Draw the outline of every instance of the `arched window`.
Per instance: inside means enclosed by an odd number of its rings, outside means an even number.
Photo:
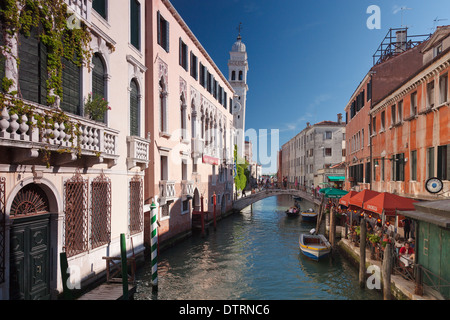
[[[231,80],[234,81],[236,78],[236,73],[237,72],[233,71],[232,72]]]
[[[242,81],[243,79],[243,72],[241,71],[239,71],[239,81]]]
[[[95,53],[92,59],[92,62],[94,66],[92,73],[92,93],[94,98],[98,96],[107,99],[106,94],[107,96],[106,87],[106,79],[105,75],[106,73],[106,68],[103,60],[98,53]],[[104,118],[98,121],[105,121],[105,116]]]
[[[139,88],[136,80],[132,78],[130,85],[131,90],[130,91],[130,135],[133,136],[140,136],[140,105]]]
[[[181,138],[184,140],[188,139],[187,138],[187,106],[184,99],[183,95],[181,95],[180,99],[181,111],[180,109],[181,128]]]
[[[166,86],[162,77],[159,83],[160,97],[160,103],[159,101],[160,107],[160,132],[167,133],[167,100],[167,95]]]

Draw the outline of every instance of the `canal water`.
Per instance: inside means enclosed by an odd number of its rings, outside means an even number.
[[[136,300],[305,300],[373,300],[382,298],[380,291],[359,288],[358,270],[337,252],[320,262],[313,261],[302,255],[298,245],[299,233],[305,233],[314,228],[314,224],[302,222],[301,217],[288,217],[285,212],[293,203],[292,197],[284,195],[268,198],[254,204],[252,212],[249,207],[218,222],[216,231],[211,227],[208,235],[203,238],[195,234],[181,243],[161,253],[158,263],[158,293],[152,293],[151,282],[151,269],[149,261],[138,271]],[[314,206],[304,200],[300,203],[303,210]]]

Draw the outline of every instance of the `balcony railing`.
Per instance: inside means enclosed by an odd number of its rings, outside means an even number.
[[[85,161],[83,165],[87,166],[107,160],[109,166],[114,165],[118,157],[117,146],[118,131],[108,128],[105,124],[86,119],[79,116],[67,114],[67,118],[63,120],[52,116],[56,114],[54,109],[31,103],[26,103],[34,109],[32,114],[18,116],[9,110],[9,101],[5,100],[0,115],[0,147],[7,147],[15,150],[11,159],[13,163],[29,160],[28,157],[37,158],[39,154],[38,150],[45,150],[52,154],[52,165],[59,165],[76,161],[80,155]]]
[[[92,6],[92,0],[65,0],[66,3],[70,9],[74,12],[80,17],[89,22],[90,20],[90,14]]]
[[[184,179],[181,183],[182,187],[182,196],[189,196],[187,195],[193,196],[194,192],[194,182],[192,181],[184,181]]]
[[[159,185],[160,189],[160,199],[164,202],[170,199],[174,199],[176,196],[175,185],[175,181],[174,181],[162,180],[164,181],[160,181]]]
[[[134,136],[128,136],[127,139],[128,155],[127,160],[128,170],[134,167],[139,166],[142,170],[148,167],[149,160],[148,153],[149,149],[150,139],[144,139],[140,137]]]

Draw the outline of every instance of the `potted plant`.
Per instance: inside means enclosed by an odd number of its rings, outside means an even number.
[[[92,92],[90,92],[85,102],[84,107],[85,115],[86,115],[91,119],[95,121],[103,121],[106,111],[111,109],[108,102],[104,98],[97,94],[93,95]]]

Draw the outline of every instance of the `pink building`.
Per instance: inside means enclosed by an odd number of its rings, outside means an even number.
[[[233,150],[236,143],[236,134],[233,122],[232,108],[235,91],[171,3],[166,0],[147,0],[146,5],[146,43],[153,44],[146,47],[146,65],[148,69],[146,76],[146,112],[146,128],[152,139],[149,152],[150,165],[146,172],[145,187],[145,199],[153,199],[158,208],[159,234],[160,242],[187,235],[191,232],[192,220],[192,212],[200,210],[202,197],[205,211],[213,212],[213,195],[216,194],[216,210],[218,216],[231,209],[233,186]]]

